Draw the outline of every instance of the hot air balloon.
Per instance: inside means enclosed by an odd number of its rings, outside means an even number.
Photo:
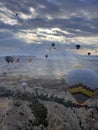
[[[24,89],[28,86],[28,83],[26,82],[22,82],[21,85]]]
[[[16,13],[16,16],[18,16],[18,13]]]
[[[48,55],[46,53],[45,57],[48,58]]]
[[[80,45],[78,43],[76,46],[76,49],[80,49]]]
[[[10,56],[6,56],[5,59],[7,63],[13,63],[14,61],[14,57]]]
[[[30,61],[28,62],[32,62],[32,58],[27,59]]]
[[[55,43],[51,43],[51,46],[54,47],[55,45]]]
[[[18,64],[20,60],[20,58],[17,58],[16,61]]]
[[[91,55],[90,51],[89,53],[88,51],[88,55]]]
[[[98,91],[98,74],[95,72],[89,69],[84,69],[83,68],[79,69],[73,70],[70,72],[65,76],[64,75],[64,79],[66,83],[68,86],[68,88],[70,92],[76,100],[79,105],[83,105],[84,102],[91,97],[95,95]]]

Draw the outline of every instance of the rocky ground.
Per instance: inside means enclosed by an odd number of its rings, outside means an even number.
[[[76,102],[72,95],[68,92],[68,89],[66,84],[63,79],[47,79],[49,78],[43,79],[37,78],[35,79],[31,77],[14,76],[1,75],[0,78],[0,130],[98,130],[98,109],[94,108],[95,100],[96,102],[96,97],[92,97],[94,98],[88,100],[82,108],[82,106],[80,107],[76,105],[75,106]],[[23,81],[27,83],[27,86],[22,86]]]

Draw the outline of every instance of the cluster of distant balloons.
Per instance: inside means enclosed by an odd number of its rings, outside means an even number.
[[[17,63],[20,62],[20,58],[16,58],[12,56],[6,56],[5,59],[7,63],[12,63],[16,60]],[[81,47],[81,45],[77,44],[76,47],[76,48],[78,51]],[[54,41],[53,43],[51,43],[52,48],[56,49]],[[48,58],[48,54],[45,54],[45,58],[47,59]],[[32,58],[29,58],[28,61],[31,62],[32,62]],[[88,52],[88,55],[91,55],[91,52]],[[94,52],[97,53],[97,51]]]
[[[5,60],[8,64],[11,63],[15,62],[15,60],[18,64],[20,62],[20,58],[16,58],[12,56],[7,56],[6,55]],[[28,61],[31,62],[32,62],[32,58],[29,58]]]
[[[5,59],[7,63],[12,63],[16,60],[17,63],[20,62],[20,58],[16,58],[12,56],[6,56]],[[78,51],[81,47],[81,45],[77,44],[76,47],[76,48]],[[54,41],[53,43],[51,43],[52,48],[55,49],[56,49]],[[48,54],[45,54],[45,58],[47,59],[48,58]],[[32,62],[32,58],[29,58],[28,61],[31,62]],[[88,52],[89,57],[91,54],[91,52]],[[97,51],[94,52],[97,53]],[[16,15],[18,15],[17,13]],[[49,50],[51,50],[50,48]]]
[[[76,47],[77,50],[79,50],[81,46],[82,45],[77,44]],[[86,53],[89,55],[91,55],[91,52]],[[94,52],[97,53],[97,51]]]
[[[54,41],[53,43],[51,43],[52,48],[56,49]],[[48,58],[48,54],[47,55],[46,53],[45,58]],[[51,50],[50,48],[49,50]]]
[[[78,44],[75,46],[78,51],[81,47],[81,46],[82,45]],[[55,45],[54,41],[52,44],[51,42],[51,45],[54,49],[56,49]],[[91,54],[91,52],[86,53],[90,56]],[[45,57],[48,58],[48,54],[46,54]],[[97,51],[94,52],[97,53]],[[49,50],[51,50],[50,48]],[[54,48],[54,47],[55,47],[55,48]]]

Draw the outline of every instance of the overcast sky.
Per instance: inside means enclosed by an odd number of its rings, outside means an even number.
[[[81,45],[81,49],[80,53],[87,53],[87,51],[92,50],[93,54],[98,47],[98,0],[0,0],[0,55],[7,54],[28,54],[33,52],[40,53],[40,51],[46,50],[47,52],[48,47],[50,47],[51,42],[55,42],[58,46],[59,43],[62,47],[61,51],[62,50],[75,50],[75,46],[76,44],[80,44]]]

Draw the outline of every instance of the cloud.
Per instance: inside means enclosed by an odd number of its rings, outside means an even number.
[[[66,44],[66,42],[70,45],[79,43],[85,45],[85,49],[86,48],[86,44],[90,44],[90,48],[97,44],[98,26],[98,0],[46,0],[32,0],[26,1],[24,0],[20,1],[8,0],[4,0],[0,1],[0,30],[2,30],[0,33],[0,38],[1,38],[0,42],[0,46],[8,45],[11,46],[16,45],[14,46],[20,47],[23,43],[23,47],[26,43],[40,44],[45,43],[51,42],[53,41],[58,43],[62,43]],[[30,46],[28,44],[24,47]],[[3,39],[5,38],[6,40]]]

